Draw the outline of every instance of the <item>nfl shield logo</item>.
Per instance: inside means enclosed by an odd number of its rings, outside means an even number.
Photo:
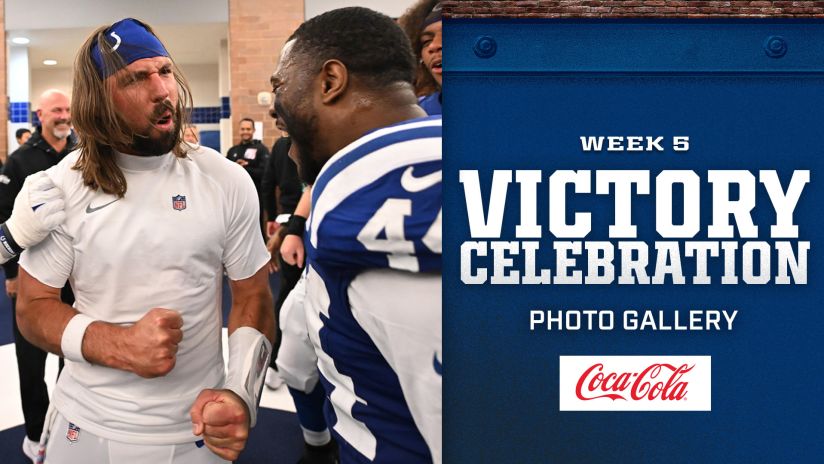
[[[172,200],[173,204],[173,209],[179,211],[186,209],[186,197],[181,195],[176,195],[178,196],[173,196]]]
[[[80,430],[79,427],[72,423],[69,423],[66,438],[72,443],[76,442],[78,439]]]

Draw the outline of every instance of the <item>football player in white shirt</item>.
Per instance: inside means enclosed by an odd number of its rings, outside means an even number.
[[[258,196],[248,174],[213,150],[181,142],[186,107],[192,107],[188,87],[165,48],[149,26],[132,18],[96,30],[83,45],[75,62],[73,120],[81,141],[80,147],[47,173],[65,196],[66,221],[45,240],[22,254],[18,316],[21,332],[38,347],[65,356],[66,365],[53,394],[52,409],[40,445],[40,458],[51,464],[87,462],[102,463],[152,462],[182,464],[220,462],[237,459],[256,420],[257,407],[274,335],[272,299],[267,276],[268,253],[258,231]],[[221,283],[224,270],[230,281],[232,307],[229,319],[229,373],[225,373],[221,350]],[[59,302],[59,289],[69,280],[77,298],[74,308]]]
[[[284,121],[298,152],[301,179],[312,186],[311,212],[305,241],[307,261],[304,309],[306,331],[316,354],[322,383],[327,394],[326,421],[339,444],[341,464],[441,462],[441,165],[441,116],[429,117],[418,105],[412,86],[415,64],[408,38],[390,18],[363,7],[332,10],[303,23],[284,46],[278,66],[272,77],[276,114]]]

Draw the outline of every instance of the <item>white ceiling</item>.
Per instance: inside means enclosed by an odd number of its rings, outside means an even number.
[[[5,0],[5,21],[7,30],[33,29],[72,28],[86,27],[94,28],[107,23],[112,23],[125,17],[133,17],[144,20],[153,26],[160,24],[192,24],[222,22],[228,22],[228,0],[49,0]]]
[[[13,37],[21,36],[29,38],[29,67],[33,69],[51,68],[42,64],[43,59],[54,59],[58,61],[57,67],[70,68],[78,49],[93,30],[102,25],[109,24],[125,17],[134,17],[145,21],[154,28],[179,64],[218,64],[219,42],[228,37],[228,0],[5,0],[6,39],[9,46]],[[305,16],[310,17],[335,8],[358,5],[375,9],[393,17],[401,15],[416,0],[305,0]]]
[[[158,25],[153,27],[168,48],[175,61],[181,64],[217,64],[221,39],[227,38],[227,23],[205,23],[196,25],[191,24],[175,25]],[[10,39],[21,34],[32,41],[27,45],[29,51],[29,66],[33,69],[50,68],[41,63],[46,59],[53,59],[58,61],[57,67],[72,67],[76,52],[95,28],[53,29],[44,29],[9,32],[7,36]]]
[[[41,63],[45,59],[54,59],[58,61],[57,67],[71,67],[77,50],[91,33],[99,26],[112,23],[125,17],[134,17],[145,21],[154,28],[179,64],[217,64],[220,41],[228,36],[228,0],[106,0],[72,0],[68,1],[46,0],[5,0],[7,43],[12,46],[10,39],[18,36],[29,37],[29,64],[32,69],[49,68]]]

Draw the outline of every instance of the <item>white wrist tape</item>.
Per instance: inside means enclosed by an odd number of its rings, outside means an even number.
[[[262,333],[251,327],[244,326],[235,330],[229,338],[229,353],[228,372],[224,388],[231,390],[243,399],[248,408],[250,417],[250,427],[255,425],[258,406],[262,390],[265,375],[272,349],[271,344]]]
[[[85,333],[89,325],[96,320],[82,314],[77,313],[68,323],[63,332],[61,340],[61,348],[64,358],[72,361],[81,362],[87,362],[82,354],[82,344]]]

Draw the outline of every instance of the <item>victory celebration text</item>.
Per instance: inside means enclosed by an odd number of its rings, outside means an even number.
[[[666,169],[661,171],[617,169],[574,170],[562,169],[552,171],[532,170],[460,170],[459,177],[465,198],[469,237],[460,248],[461,277],[464,284],[618,284],[622,285],[703,284],[806,284],[810,241],[800,240],[800,226],[794,222],[794,213],[810,181],[810,170],[796,170],[784,174],[783,185],[777,170],[706,170]],[[548,211],[539,211],[539,195],[548,195]],[[762,211],[760,224],[753,219],[756,206]],[[644,200],[645,208],[635,213],[633,206]],[[581,138],[585,150],[592,141]],[[613,147],[611,139],[603,145]]]

